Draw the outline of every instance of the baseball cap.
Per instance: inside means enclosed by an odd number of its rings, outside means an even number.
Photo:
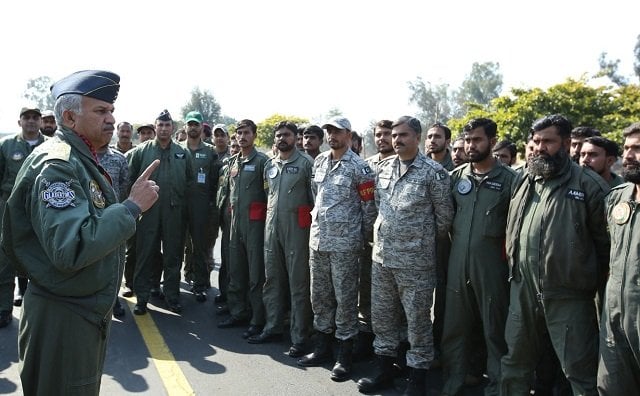
[[[23,107],[20,112],[20,117],[27,113],[37,113],[40,117],[41,115],[41,111],[37,108],[33,108]]]
[[[332,126],[339,129],[345,129],[351,131],[351,125],[348,119],[344,117],[340,116],[334,116],[321,127],[325,130],[327,126]]]
[[[191,121],[194,121],[198,123],[198,124],[202,124],[203,122],[203,118],[200,112],[196,111],[191,111],[186,115],[185,120],[185,124]]]
[[[136,130],[138,132],[145,128],[148,128],[154,131],[155,133],[155,128],[154,124],[142,124],[144,125],[140,125]]]
[[[42,118],[51,117],[55,117],[54,112],[51,110],[46,110],[42,112],[41,115]]]

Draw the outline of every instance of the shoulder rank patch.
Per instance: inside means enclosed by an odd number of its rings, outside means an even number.
[[[41,181],[45,188],[41,193],[42,200],[46,203],[46,208],[52,207],[58,209],[62,209],[70,206],[74,207],[76,206],[74,202],[76,195],[72,188],[70,188],[72,181],[70,180],[66,182],[55,182],[51,183],[44,179]]]
[[[437,181],[440,181],[445,179],[447,175],[447,172],[444,170],[440,170],[436,172],[435,177]]]
[[[371,168],[367,165],[361,169],[362,174],[364,175],[368,175],[368,174],[372,173],[372,172]]]
[[[58,141],[48,146],[47,154],[46,159],[57,159],[67,161],[69,160],[71,150],[71,146],[67,143],[62,141]],[[41,147],[45,148],[41,144],[40,148]]]
[[[568,189],[566,196],[568,198],[583,202],[585,201],[585,192],[583,191],[572,189]]]

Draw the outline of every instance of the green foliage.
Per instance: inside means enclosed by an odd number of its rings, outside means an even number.
[[[27,83],[27,87],[23,94],[24,98],[31,103],[36,106],[42,111],[47,110],[53,110],[55,100],[50,91],[50,88],[54,81],[49,76],[41,76],[34,79],[29,79]]]
[[[640,85],[631,85],[615,87],[591,87],[585,78],[577,80],[569,79],[546,90],[538,88],[528,89],[512,89],[510,93],[492,100],[488,106],[472,108],[464,117],[450,120],[449,126],[455,134],[459,133],[464,125],[472,118],[485,117],[493,119],[498,125],[498,132],[501,139],[509,138],[517,144],[520,150],[524,147],[531,126],[535,120],[544,116],[558,113],[567,116],[575,126],[591,126],[597,128],[607,137],[621,144],[622,140],[621,132],[624,128],[638,119],[640,112]]]
[[[201,91],[199,87],[194,87],[191,93],[190,100],[181,109],[183,120],[186,116],[186,114],[192,111],[198,111],[202,114],[204,122],[211,124],[215,124],[220,117],[220,106],[215,99],[212,93],[208,90]]]
[[[269,149],[272,147],[274,140],[274,129],[277,124],[282,121],[288,121],[292,122],[298,126],[309,123],[308,119],[295,116],[288,116],[280,114],[274,114],[257,124],[257,136],[255,142],[255,146]]]

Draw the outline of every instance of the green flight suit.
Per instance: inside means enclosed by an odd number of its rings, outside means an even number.
[[[601,396],[634,395],[640,393],[640,243],[640,207],[635,198],[635,190],[639,187],[631,182],[612,189],[608,197],[607,206],[607,219],[611,237],[610,270],[606,291],[600,330],[600,358],[598,370],[598,391]]]
[[[275,158],[268,160],[265,166],[264,179],[268,188],[267,218],[265,228],[265,270],[266,278],[263,290],[263,299],[266,312],[266,324],[263,332],[270,334],[281,334],[283,330],[284,315],[286,306],[287,290],[290,290],[291,301],[290,310],[290,332],[292,344],[301,344],[307,341],[312,324],[312,317],[310,297],[309,244],[309,235],[311,219],[310,212],[315,201],[311,185],[313,169],[313,162],[311,158],[294,149],[291,157],[285,160]]]
[[[547,179],[526,173],[519,179],[511,201],[507,220],[506,247],[510,270],[510,303],[505,335],[509,352],[501,359],[501,394],[506,395],[528,394],[531,387],[530,379],[549,339],[575,395],[595,395],[598,359],[598,332],[596,314],[595,293],[608,269],[610,243],[604,213],[604,197],[610,189],[601,177],[589,169],[583,168],[566,158],[557,175]]]
[[[229,165],[232,157],[225,157],[222,162],[222,167],[219,172],[218,187],[216,202],[218,208],[220,225],[222,230],[221,243],[221,261],[218,274],[218,284],[219,294],[223,300],[226,300],[229,282],[229,252],[231,217],[229,202]]]
[[[24,161],[34,148],[45,141],[45,136],[39,133],[37,142],[33,146],[22,137],[22,133],[6,137],[0,140],[0,224],[2,220],[6,202],[14,185],[19,170]],[[0,249],[0,311],[13,311],[13,297],[16,273],[13,265],[3,252]]]
[[[193,275],[193,292],[201,292],[206,290],[209,284],[209,269],[207,263],[207,240],[212,223],[218,229],[218,208],[216,204],[216,195],[218,188],[218,173],[220,165],[214,146],[201,141],[196,150],[191,150],[185,142],[182,146],[191,153],[192,165],[191,188],[187,195],[187,220],[188,224],[187,253],[185,259],[185,274],[189,272]]]
[[[446,380],[442,393],[456,395],[464,385],[465,376],[470,373],[469,361],[474,347],[472,341],[477,322],[481,322],[484,338],[480,340],[487,345],[487,373],[490,381],[485,390],[485,395],[497,395],[500,375],[500,359],[506,352],[504,333],[509,301],[508,286],[508,266],[504,247],[505,239],[506,220],[512,188],[518,176],[511,168],[497,161],[492,170],[482,177],[474,176],[471,162],[451,172],[452,192],[456,208],[452,231],[451,248],[448,266],[446,303],[443,335],[441,347]]]
[[[24,394],[29,395],[98,395],[113,307],[123,269],[124,242],[135,232],[135,218],[141,209],[128,200],[120,204],[103,170],[98,166],[87,145],[72,131],[62,128],[55,136],[34,150],[18,174],[13,192],[7,203],[3,226],[3,248],[20,269],[29,276],[30,284],[24,298],[19,334],[20,372]]]
[[[241,153],[236,154],[230,162],[229,175],[229,203],[231,210],[230,247],[229,268],[230,282],[228,292],[228,305],[230,313],[235,319],[250,319],[250,325],[261,326],[265,324],[265,311],[262,299],[262,290],[265,279],[264,260],[264,228],[266,217],[267,198],[265,193],[263,177],[265,164],[268,159],[266,155],[253,148],[247,157],[241,157]]]
[[[167,301],[178,302],[180,292],[180,272],[184,249],[184,238],[186,222],[186,195],[190,188],[192,175],[192,162],[190,152],[175,142],[170,143],[164,150],[156,139],[145,142],[127,153],[130,178],[132,184],[154,160],[159,159],[160,164],[150,177],[160,188],[158,201],[138,221],[136,237],[136,255],[137,259],[134,276],[134,289],[138,301],[143,303],[149,300],[154,259],[162,245],[163,269],[163,290]]]

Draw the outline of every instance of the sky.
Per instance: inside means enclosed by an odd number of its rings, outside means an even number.
[[[30,104],[22,97],[28,80],[46,75],[56,80],[81,69],[105,69],[121,75],[121,87],[114,114],[118,122],[149,123],[166,107],[177,119],[194,86],[211,91],[226,115],[260,121],[276,113],[319,120],[334,107],[350,119],[354,130],[364,130],[374,120],[417,114],[417,108],[410,104],[408,83],[419,76],[430,83],[459,86],[475,62],[499,62],[504,81],[503,94],[513,87],[543,88],[597,72],[599,54],[606,51],[611,59],[621,59],[620,72],[633,76],[633,49],[640,31],[637,19],[640,12],[639,1],[615,0],[592,2],[566,0],[507,1],[487,0],[404,1],[291,0],[179,1],[113,0],[108,2],[37,0],[26,2],[4,2],[0,16],[0,132],[18,132],[19,109]]]

